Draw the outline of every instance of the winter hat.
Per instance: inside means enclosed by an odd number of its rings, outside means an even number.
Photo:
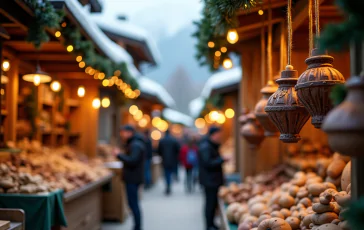
[[[220,128],[215,126],[211,126],[209,129],[208,134],[210,136],[217,132],[220,132],[222,130]]]
[[[128,131],[135,132],[135,128],[133,126],[129,125],[124,125],[122,126],[121,126],[120,130],[123,131],[121,130]]]

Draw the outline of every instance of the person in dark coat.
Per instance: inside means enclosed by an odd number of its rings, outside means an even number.
[[[161,155],[165,178],[166,184],[166,188],[165,192],[168,196],[171,192],[172,175],[175,171],[175,168],[178,164],[180,148],[180,145],[176,138],[175,138],[171,135],[169,130],[167,130],[164,137],[160,140],[158,148],[158,153]]]
[[[152,175],[151,170],[153,153],[153,149],[152,142],[149,135],[150,135],[149,130],[146,130],[144,133],[145,142],[146,146],[146,151],[144,167],[144,174],[145,181],[144,185],[146,189],[150,188],[152,184]]]
[[[218,203],[218,193],[219,187],[224,184],[224,177],[222,167],[223,164],[227,159],[222,158],[219,152],[219,147],[221,143],[221,129],[212,125],[209,130],[208,134],[208,138],[201,142],[199,149],[199,172],[200,182],[204,189],[205,194],[205,222],[207,230],[217,230],[218,228],[214,223],[214,219],[216,210]]]
[[[142,230],[141,219],[141,213],[139,203],[138,191],[140,186],[144,180],[144,171],[145,145],[144,138],[142,135],[136,134],[135,130],[131,125],[126,125],[121,128],[120,133],[121,138],[124,144],[125,154],[120,153],[116,152],[118,159],[123,162],[123,179],[125,183],[126,190],[128,203],[131,210],[133,214],[134,220],[134,230]]]

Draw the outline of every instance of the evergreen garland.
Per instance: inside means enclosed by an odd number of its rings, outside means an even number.
[[[27,37],[27,41],[33,43],[38,50],[42,44],[49,41],[49,36],[46,31],[46,28],[55,29],[59,28],[59,24],[63,17],[64,16],[63,11],[56,11],[50,2],[46,0],[42,1],[36,0],[23,0],[34,12],[35,20],[30,23]]]
[[[337,3],[339,9],[343,10],[346,16],[346,21],[339,24],[329,24],[318,39],[320,44],[320,48],[338,51],[347,46],[351,42],[355,40],[364,40],[364,30],[363,26],[364,22],[364,16],[363,12],[364,6],[364,1],[352,0],[336,0],[336,5]]]

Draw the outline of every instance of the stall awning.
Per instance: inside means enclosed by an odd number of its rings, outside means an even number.
[[[162,85],[150,79],[145,77],[142,77],[138,79],[138,82],[141,93],[141,97],[145,96],[146,97],[151,97],[155,99],[165,106],[171,108],[175,108],[175,101]]]
[[[163,110],[162,114],[165,119],[172,123],[177,124],[181,124],[187,127],[191,127],[193,124],[193,119],[189,116],[185,114],[178,111],[171,109],[167,108]]]
[[[118,42],[125,44],[125,49],[134,56],[140,57],[139,59],[156,65],[160,64],[161,56],[159,51],[155,42],[147,32],[143,29],[126,21],[122,21],[117,19],[110,19],[100,14],[91,14],[93,21],[99,26],[101,30],[105,32],[113,41]]]
[[[220,93],[226,93],[231,92],[238,89],[239,84],[242,78],[242,70],[239,66],[230,70],[224,70],[220,72],[214,74],[209,78],[204,87],[200,96],[206,99],[210,97],[214,91],[216,91]]]

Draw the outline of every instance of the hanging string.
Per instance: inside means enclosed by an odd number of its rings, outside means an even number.
[[[287,48],[285,32],[285,24],[286,23],[282,22],[280,27],[281,27],[280,44],[280,67],[279,72],[285,68],[287,57]]]
[[[314,47],[314,43],[313,30],[313,14],[312,10],[313,10],[312,0],[308,0],[308,9],[309,25],[309,56],[311,56],[311,51]]]
[[[287,18],[288,24],[288,39],[287,44],[288,42],[287,59],[288,65],[291,65],[291,61],[292,45],[292,17],[291,13],[292,7],[292,0],[288,0]]]
[[[320,30],[319,17],[320,19],[319,12],[319,1],[317,0],[315,0],[315,19],[316,35],[318,37],[320,37]]]
[[[271,1],[269,0],[268,20],[268,40],[267,51],[268,67],[268,71],[267,69],[268,75],[268,80],[272,80],[273,76],[272,75],[272,14]]]
[[[261,37],[261,69],[261,84],[264,86],[266,78],[265,80],[265,28],[264,17],[262,14],[262,20]]]

